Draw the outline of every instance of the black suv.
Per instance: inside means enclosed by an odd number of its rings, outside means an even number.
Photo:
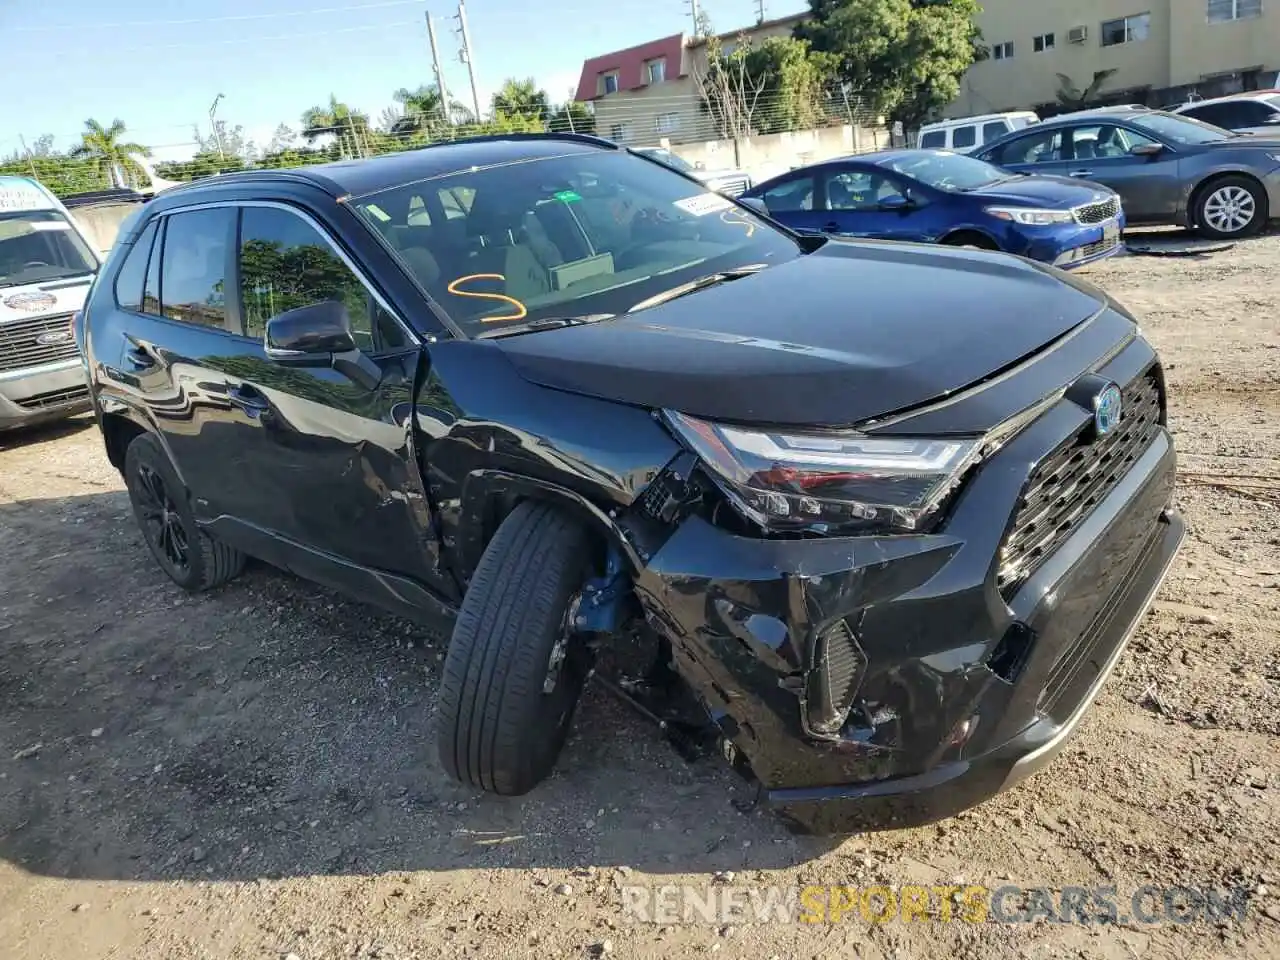
[[[698,698],[727,752],[762,784],[765,798],[797,827],[823,833],[948,816],[1035,769],[1061,746],[1110,671],[1176,552],[1184,527],[1170,507],[1175,469],[1161,366],[1130,315],[1098,289],[1046,267],[1004,255],[903,244],[800,237],[659,163],[588,136],[494,137],[306,170],[230,174],[163,193],[123,230],[81,321],[94,404],[111,462],[122,471],[147,544],[168,576],[190,590],[232,579],[250,555],[399,613],[452,628],[439,709],[441,761],[454,777],[497,794],[525,793],[551,771],[586,677],[625,645],[653,643],[657,663]],[[613,690],[660,691],[658,668],[640,685],[605,681]]]

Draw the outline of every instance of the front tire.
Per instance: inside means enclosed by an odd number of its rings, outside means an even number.
[[[124,477],[136,520],[152,555],[165,573],[176,583],[188,591],[198,592],[218,587],[238,575],[246,565],[244,554],[216,540],[197,526],[190,507],[188,493],[159,442],[152,434],[142,433],[131,441],[125,454]]]
[[[1266,223],[1268,215],[1266,194],[1257,182],[1242,176],[1227,176],[1213,181],[1200,190],[1194,206],[1194,222],[1198,232],[1207,237],[1215,239],[1235,239],[1251,236],[1261,231]]]
[[[482,556],[462,603],[444,664],[438,713],[438,748],[443,766],[452,778],[493,794],[524,795],[550,774],[563,745],[589,669],[590,654],[571,628],[577,600],[589,570],[590,538],[582,526],[553,506],[527,500],[516,507],[504,520]]]

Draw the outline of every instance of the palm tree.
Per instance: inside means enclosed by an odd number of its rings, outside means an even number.
[[[344,158],[362,156],[368,153],[370,128],[368,116],[337,100],[332,93],[328,105],[312,107],[303,113],[301,120],[303,137],[311,145],[321,136],[330,135],[335,137],[341,154]]]
[[[142,184],[146,178],[145,169],[133,158],[137,156],[150,157],[150,150],[141,144],[120,141],[126,131],[126,125],[118,118],[107,128],[93,118],[86,120],[81,144],[70,151],[70,156],[89,159],[99,176],[105,176],[113,187],[119,187]]]
[[[492,99],[492,108],[496,118],[520,118],[530,120],[545,121],[550,111],[546,92],[538,88],[533,78],[521,81],[509,77]]]
[[[402,108],[402,114],[392,125],[389,132],[396,136],[404,138],[421,133],[431,137],[443,126],[449,125],[449,112],[462,106],[455,101],[450,102],[447,110],[436,85],[423,85],[412,91],[402,87],[392,95]]]
[[[1059,89],[1056,94],[1059,103],[1069,111],[1082,110],[1092,106],[1095,99],[1103,86],[1117,71],[1116,69],[1107,69],[1094,72],[1092,80],[1083,90],[1076,88],[1072,79],[1064,74],[1058,73]]]

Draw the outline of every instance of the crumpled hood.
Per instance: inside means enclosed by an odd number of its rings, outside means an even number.
[[[912,244],[830,241],[815,253],[615,320],[494,340],[526,380],[546,386],[653,408],[671,408],[709,419],[795,425],[847,425],[924,403],[982,380],[1037,350],[1100,311],[1106,301],[1030,262],[998,255]]]

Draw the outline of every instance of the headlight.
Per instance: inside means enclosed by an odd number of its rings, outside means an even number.
[[[668,422],[711,469],[722,488],[744,515],[769,530],[807,528],[843,533],[912,533],[926,530],[946,497],[980,455],[979,439],[877,438],[851,432],[809,433],[758,431],[700,420],[678,412],[666,411]]]
[[[1015,207],[992,206],[984,208],[986,213],[1000,219],[1027,225],[1046,225],[1075,222],[1074,212],[1067,210],[1057,210]]]

